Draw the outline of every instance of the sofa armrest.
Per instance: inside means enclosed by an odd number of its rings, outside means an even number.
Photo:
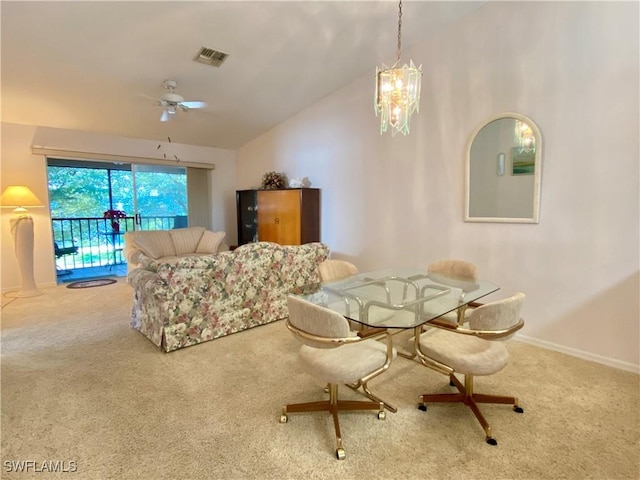
[[[155,297],[163,295],[166,293],[167,287],[166,283],[159,277],[157,273],[143,268],[134,268],[127,276],[127,283],[131,285],[136,290],[146,295],[150,295]]]
[[[141,250],[140,250],[133,248],[129,248],[131,249],[126,249],[124,250],[125,256],[127,263],[135,265],[139,265],[141,262],[140,257],[144,255]]]

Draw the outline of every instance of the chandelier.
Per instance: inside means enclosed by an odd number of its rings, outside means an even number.
[[[530,153],[535,151],[535,137],[533,131],[530,126],[526,123],[520,120],[516,119],[515,123],[514,138],[515,143],[517,148],[519,149],[519,153]]]
[[[399,4],[397,50],[397,62],[390,68],[383,64],[381,69],[376,67],[376,83],[375,106],[376,116],[380,115],[381,124],[380,129],[381,134],[385,133],[390,126],[393,136],[399,132],[405,135],[409,133],[409,124],[411,115],[419,109],[420,92],[422,71],[422,66],[416,67],[412,61],[400,67],[401,47],[402,1],[400,0]]]

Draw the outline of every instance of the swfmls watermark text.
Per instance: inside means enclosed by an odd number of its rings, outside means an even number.
[[[30,473],[75,473],[78,469],[77,462],[72,460],[71,461],[63,460],[5,460],[3,463],[3,468],[5,472]]]

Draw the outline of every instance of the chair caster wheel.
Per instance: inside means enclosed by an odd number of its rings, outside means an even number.
[[[491,445],[496,446],[498,441],[491,437],[487,437],[486,440],[487,443]]]
[[[521,407],[517,406],[514,406],[513,408],[514,412],[519,413],[523,413],[524,411]]]
[[[427,411],[427,407],[424,403],[421,403],[418,405],[418,409],[422,411]]]
[[[286,414],[282,414],[280,417],[280,423],[287,423],[288,421],[288,416]]]
[[[386,418],[386,412],[384,411],[379,411],[377,416],[379,420],[385,420]]]
[[[339,460],[343,460],[347,457],[343,448],[337,448],[336,451],[336,458]]]

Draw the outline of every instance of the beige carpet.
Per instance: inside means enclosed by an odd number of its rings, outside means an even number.
[[[446,377],[400,357],[386,374],[371,382],[371,389],[400,408],[381,422],[374,413],[348,413],[340,416],[347,459],[336,461],[333,427],[328,414],[292,414],[288,424],[278,423],[282,403],[323,399],[322,388],[296,367],[296,343],[281,321],[165,355],[129,326],[131,289],[121,281],[115,285],[80,290],[52,287],[43,296],[13,301],[2,308],[1,376],[2,424],[1,478],[164,479],[561,479],[638,479],[640,475],[640,383],[637,375],[512,341],[510,365],[496,376],[477,380],[476,390],[517,395],[526,413],[517,415],[507,406],[483,406],[499,444],[496,448],[485,444],[483,430],[464,405],[430,406],[428,412],[418,411],[415,404],[420,393],[450,390]],[[76,462],[77,472],[53,474],[8,472],[7,462],[22,460]],[[345,388],[340,393],[356,399],[357,395]]]

